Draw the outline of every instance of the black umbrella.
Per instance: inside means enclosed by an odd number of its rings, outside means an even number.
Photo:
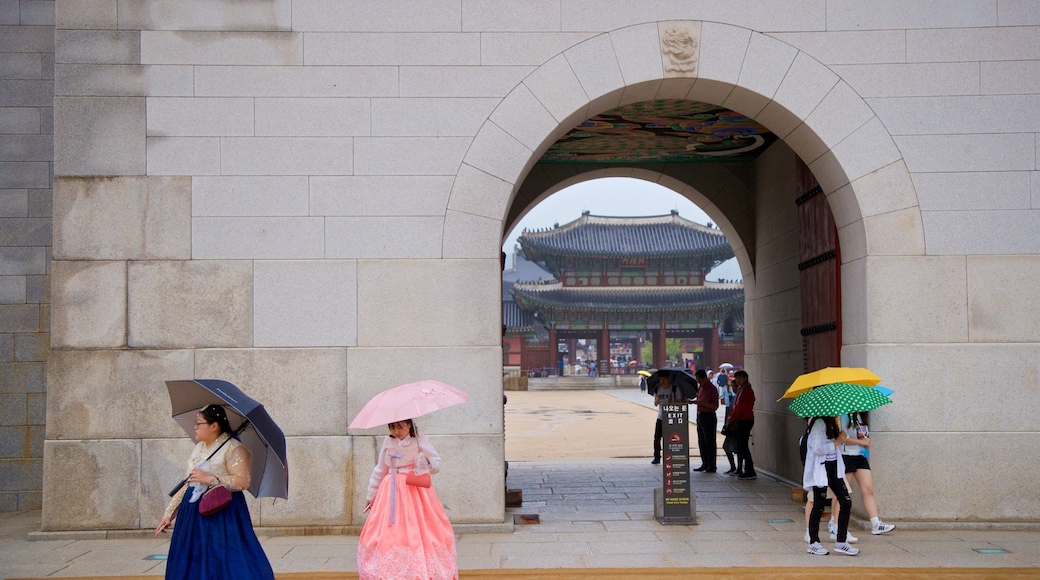
[[[679,387],[683,400],[691,400],[695,398],[699,385],[694,376],[688,369],[680,368],[666,367],[658,370],[647,378],[647,393],[651,395],[655,395],[661,383],[659,378],[664,375],[669,377],[673,387]]]
[[[165,381],[169,392],[173,417],[190,436],[194,437],[194,425],[197,413],[207,405],[217,404],[225,407],[231,428],[237,432],[240,440],[252,453],[251,480],[249,491],[256,497],[288,497],[288,475],[285,438],[283,432],[272,419],[263,405],[244,394],[238,387],[228,381],[207,379]]]

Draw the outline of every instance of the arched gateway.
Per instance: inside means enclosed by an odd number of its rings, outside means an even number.
[[[804,303],[844,303],[844,354],[839,362],[851,366],[878,366],[864,347],[869,341],[866,317],[848,317],[848,312],[865,313],[868,289],[866,261],[892,257],[924,254],[923,230],[912,183],[895,144],[871,110],[845,82],[809,55],[773,38],[737,27],[707,22],[657,22],[628,27],[592,38],[547,61],[513,90],[493,112],[474,140],[452,190],[448,219],[487,205],[489,192],[497,202],[487,216],[506,215],[505,231],[536,202],[570,184],[603,176],[629,176],[662,183],[697,203],[721,226],[739,259],[746,288],[746,362],[763,400],[756,425],[756,452],[766,468],[797,481],[799,467],[792,450],[800,422],[774,400],[793,377],[805,370],[803,336],[807,327],[799,318],[798,245],[798,200],[814,188],[804,186],[804,173],[818,181],[834,215],[841,248],[843,296],[809,297]],[[682,99],[717,104],[756,120],[783,140],[748,167],[723,164],[615,164],[609,168],[574,165],[533,165],[556,139],[583,120],[616,107],[658,99]],[[678,62],[669,49],[678,38],[683,47]],[[465,243],[446,237],[445,250]],[[837,353],[831,350],[823,359],[837,365]],[[886,510],[892,510],[899,498],[886,498]],[[897,318],[913,314],[898,308]],[[798,171],[803,159],[809,171]],[[900,507],[912,510],[913,500]],[[882,418],[876,428],[886,429]]]
[[[293,467],[289,501],[260,500],[254,507],[261,526],[351,526],[360,522],[367,472],[373,464],[378,431],[346,431],[346,423],[375,391],[425,375],[456,384],[471,394],[470,403],[420,422],[433,435],[446,463],[438,488],[455,523],[494,523],[503,521],[499,258],[502,236],[534,203],[571,183],[604,176],[630,176],[662,183],[701,206],[727,235],[742,268],[746,297],[746,365],[762,401],[755,430],[756,467],[796,478],[795,433],[801,428],[784,407],[771,401],[803,369],[797,212],[800,158],[819,183],[835,222],[840,248],[842,364],[869,367],[894,383],[899,403],[877,415],[878,454],[870,459],[887,483],[878,495],[888,520],[1040,520],[1040,506],[1020,500],[1039,495],[1029,469],[1006,474],[1014,496],[991,493],[976,457],[995,452],[1004,461],[1016,456],[1017,443],[981,432],[976,422],[935,422],[932,410],[971,416],[981,400],[968,402],[936,392],[949,386],[919,381],[922,371],[944,380],[968,337],[966,271],[978,267],[964,258],[930,255],[911,175],[893,138],[862,97],[840,75],[790,43],[745,27],[702,21],[657,21],[582,36],[584,39],[535,67],[495,102],[473,137],[312,139],[301,157],[278,148],[277,137],[235,138],[242,129],[225,110],[218,141],[190,134],[171,138],[160,131],[174,122],[189,123],[191,108],[176,102],[145,117],[143,99],[105,102],[145,143],[147,162],[100,163],[89,137],[92,103],[62,102],[55,108],[56,128],[66,140],[55,163],[54,332],[49,374],[43,529],[151,528],[161,511],[165,486],[181,468],[187,442],[166,416],[161,379],[212,375],[245,385],[285,428]],[[751,165],[623,165],[608,166],[536,165],[549,146],[581,121],[621,105],[663,98],[707,102],[753,117],[780,138]],[[195,70],[196,99],[208,90],[232,109],[254,98],[271,134],[290,133],[292,116],[308,112],[288,101],[260,97],[333,90],[315,78],[294,76],[308,67],[205,66],[212,54],[183,45],[178,32],[141,33],[145,49],[162,48],[164,42]],[[258,201],[219,195],[240,184],[223,176],[278,175],[283,182],[259,181],[256,190],[282,202],[303,190],[309,209],[271,202],[248,224],[232,219]],[[351,41],[313,34],[305,63],[350,62]],[[308,10],[293,12],[292,30],[335,31],[338,13],[308,20]],[[451,89],[426,76],[425,83],[441,89],[405,88],[409,72],[402,72],[398,93],[451,95]],[[377,66],[404,56],[384,55],[364,62],[370,91],[383,79]],[[349,122],[309,129],[323,135],[352,135]],[[139,240],[97,226],[112,223],[144,232]],[[445,199],[442,168],[461,158]],[[951,455],[945,442],[955,436],[965,451]],[[228,198],[245,205],[199,207]],[[176,31],[178,23],[140,23]],[[1003,416],[984,402],[989,418]],[[980,427],[1000,431],[1006,422]]]

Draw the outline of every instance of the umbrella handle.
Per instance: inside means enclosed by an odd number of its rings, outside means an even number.
[[[188,478],[185,478],[171,490],[168,494],[171,498],[172,497],[188,482]]]

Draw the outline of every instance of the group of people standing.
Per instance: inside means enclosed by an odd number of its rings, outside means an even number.
[[[694,472],[717,473],[717,446],[716,442],[717,422],[717,409],[722,404],[726,405],[724,424],[722,429],[725,439],[723,446],[731,468],[723,474],[746,480],[752,480],[757,478],[750,450],[750,439],[754,421],[754,411],[755,395],[746,371],[738,370],[733,374],[734,387],[721,380],[726,374],[720,372],[718,384],[712,383],[704,369],[698,369],[694,374],[698,387],[695,400],[698,448],[702,463]],[[659,372],[660,384],[655,394],[654,404],[658,407],[658,416],[655,431],[652,464],[660,464],[663,432],[664,405],[682,400],[679,389],[672,385],[671,378],[667,372]]]
[[[750,449],[750,439],[754,423],[754,414],[755,394],[745,370],[738,370],[733,375],[733,384],[723,386],[729,396],[723,431],[725,437],[723,447],[731,468],[724,474],[751,481],[757,477]],[[727,401],[727,396],[723,395],[720,400]]]

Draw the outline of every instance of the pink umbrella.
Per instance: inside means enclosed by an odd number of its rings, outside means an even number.
[[[459,389],[435,380],[423,380],[417,382],[400,385],[375,395],[363,408],[349,425],[350,429],[365,429],[422,416],[429,413],[466,402],[467,394]]]

